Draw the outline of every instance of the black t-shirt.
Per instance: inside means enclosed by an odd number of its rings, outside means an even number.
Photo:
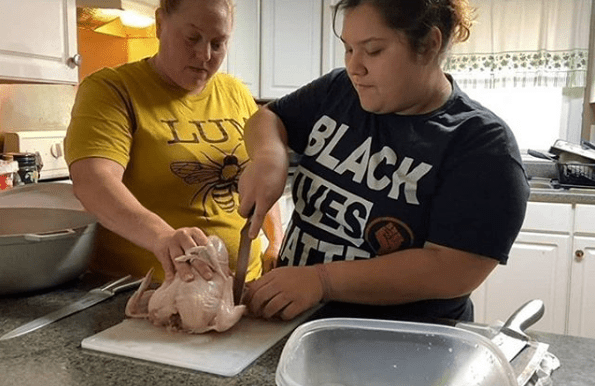
[[[342,260],[365,259],[409,248],[420,248],[428,242],[493,258],[504,264],[523,221],[529,189],[519,150],[511,130],[499,117],[464,94],[452,79],[453,91],[447,103],[436,111],[421,115],[375,114],[364,111],[344,69],[337,69],[294,92],[270,104],[269,108],[279,116],[287,130],[289,147],[302,157],[294,175],[293,196],[295,207],[280,254],[280,265],[305,265]],[[458,299],[425,301],[397,307],[374,307],[381,317],[402,319],[406,316],[399,309],[420,316],[431,315],[436,317],[457,318],[470,313],[467,297]],[[351,309],[356,305],[344,305]]]

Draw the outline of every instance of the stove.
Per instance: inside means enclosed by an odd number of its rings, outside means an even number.
[[[64,158],[63,143],[66,134],[66,130],[34,130],[32,131],[12,131],[3,133],[4,139],[4,153],[15,152],[25,152],[38,153],[41,159],[43,166],[39,175],[39,182],[50,181],[70,181],[68,167]]]

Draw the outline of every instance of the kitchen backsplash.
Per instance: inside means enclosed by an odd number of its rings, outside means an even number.
[[[71,111],[76,93],[76,87],[69,85],[23,84],[0,84],[0,152],[3,148],[3,132],[20,130],[24,131],[37,130],[65,130],[69,124]]]

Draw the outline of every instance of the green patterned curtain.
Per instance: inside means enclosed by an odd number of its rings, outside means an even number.
[[[443,66],[445,72],[450,73],[462,87],[483,87],[487,88],[504,87],[584,87],[586,82],[589,38],[589,25],[591,0],[476,0],[473,4],[477,10],[476,22],[472,28],[470,39],[453,47]]]

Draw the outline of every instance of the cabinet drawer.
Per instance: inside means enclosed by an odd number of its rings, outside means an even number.
[[[595,205],[578,204],[576,205],[575,224],[575,233],[588,233],[595,234]]]
[[[525,218],[522,227],[522,231],[544,231],[560,233],[570,233],[572,229],[572,205],[570,204],[551,203],[539,202],[528,202]]]

